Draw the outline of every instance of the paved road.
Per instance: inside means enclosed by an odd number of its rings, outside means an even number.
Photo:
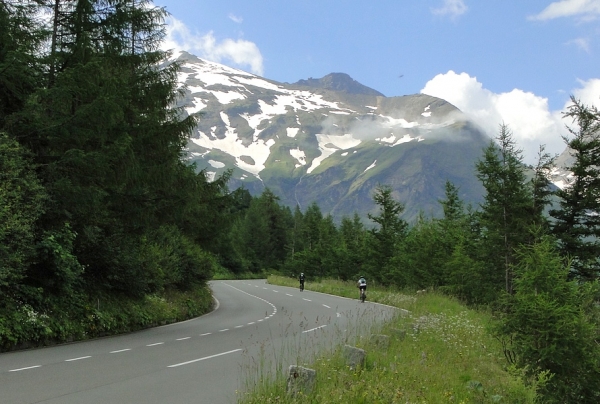
[[[283,371],[291,364],[309,362],[314,355],[344,343],[352,343],[360,335],[368,335],[374,325],[393,316],[397,311],[388,307],[329,295],[266,284],[264,280],[245,281],[215,281],[210,284],[219,303],[216,310],[196,319],[125,335],[40,349],[0,354],[0,404],[38,403],[52,404],[135,403],[155,403],[182,404],[197,403],[228,404],[236,402],[237,394],[265,375]]]

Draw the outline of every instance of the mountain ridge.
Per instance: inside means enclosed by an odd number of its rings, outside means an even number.
[[[356,213],[362,218],[378,211],[371,197],[379,184],[392,186],[392,196],[405,205],[404,217],[409,220],[416,218],[420,212],[435,216],[442,214],[439,200],[443,199],[446,180],[453,182],[459,189],[459,195],[468,205],[482,202],[483,188],[475,176],[475,166],[491,139],[452,104],[442,99],[423,94],[388,97],[376,95],[347,75],[327,75],[339,84],[348,84],[349,88],[337,89],[321,79],[308,80],[309,85],[281,83],[201,59],[187,53],[175,55],[181,66],[179,80],[184,86],[184,96],[180,104],[186,114],[200,114],[200,119],[188,143],[186,158],[211,179],[231,169],[230,189],[244,187],[254,195],[260,194],[267,186],[286,205],[304,209],[313,202],[317,203],[325,214],[331,214],[336,221]]]

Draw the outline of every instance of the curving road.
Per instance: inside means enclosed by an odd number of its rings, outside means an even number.
[[[196,319],[125,335],[46,348],[0,354],[0,404],[38,403],[56,404],[117,403],[186,403],[235,403],[238,394],[264,376],[283,371],[291,364],[309,363],[314,356],[343,343],[352,343],[359,335],[368,335],[372,326],[395,315],[395,308],[324,294],[267,284],[264,280],[216,281],[209,283],[219,304],[214,311]]]

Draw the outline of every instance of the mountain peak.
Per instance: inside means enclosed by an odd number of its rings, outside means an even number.
[[[383,94],[362,84],[355,80],[345,73],[331,73],[319,79],[311,78],[305,80],[301,80],[292,84],[302,86],[306,86],[314,88],[319,88],[329,90],[345,92],[350,94],[354,94],[376,96],[384,96]]]

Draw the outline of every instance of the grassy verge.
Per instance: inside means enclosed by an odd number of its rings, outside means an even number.
[[[348,368],[339,350],[333,354],[316,360],[308,366],[317,371],[317,380],[311,393],[292,396],[287,393],[285,375],[280,375],[271,383],[259,384],[255,390],[245,394],[239,401],[245,404],[264,403],[498,403],[536,403],[535,383],[526,384],[517,372],[507,369],[500,344],[486,332],[491,319],[488,313],[470,310],[455,300],[433,292],[416,295],[405,294],[384,289],[374,290],[370,287],[367,300],[380,302],[409,310],[409,315],[399,317],[382,328],[381,333],[390,336],[388,345],[384,346],[372,338],[366,337],[357,341],[356,345],[368,352],[365,368],[353,369]],[[328,280],[320,283],[307,283],[305,289],[351,297],[358,297],[355,284]],[[281,277],[269,277],[269,283],[295,287],[297,282],[293,279]]]

